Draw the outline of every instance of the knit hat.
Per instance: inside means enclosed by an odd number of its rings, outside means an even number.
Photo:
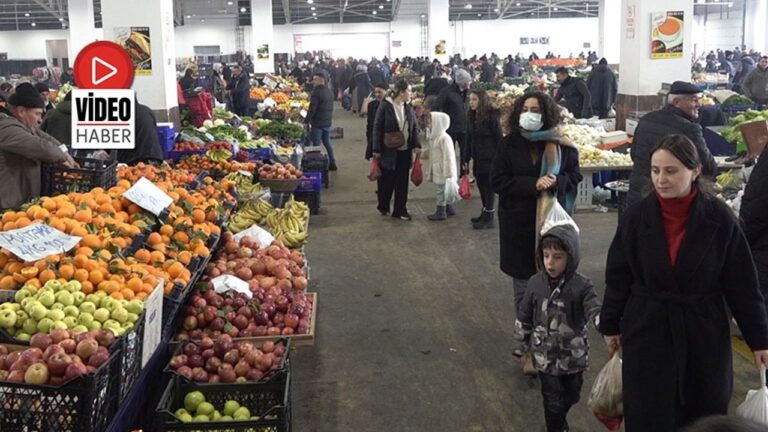
[[[40,82],[39,82],[35,84],[35,89],[40,93],[46,92],[50,92],[50,89],[48,85],[44,83]]]
[[[44,108],[45,106],[44,102],[39,92],[29,83],[21,83],[16,87],[15,91],[11,96],[8,101],[10,105],[31,108]]]
[[[456,84],[461,85],[470,83],[472,79],[469,73],[466,71],[462,69],[458,69],[455,73],[455,78],[454,80]]]

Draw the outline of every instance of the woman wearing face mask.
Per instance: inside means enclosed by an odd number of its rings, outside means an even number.
[[[622,347],[623,401],[627,432],[676,431],[697,419],[711,415],[726,414],[732,391],[732,358],[727,304],[754,355],[756,364],[768,366],[768,320],[759,290],[758,278],[746,239],[735,217],[725,204],[702,188],[699,183],[702,167],[696,147],[683,135],[668,135],[651,152],[651,178],[655,191],[633,206],[623,215],[608,253],[606,269],[606,288],[599,328],[612,354]]]
[[[508,126],[510,133],[499,142],[496,154],[491,165],[491,182],[493,189],[499,196],[499,225],[501,270],[512,277],[516,310],[523,297],[528,279],[536,273],[535,257],[537,200],[546,193],[554,194],[567,209],[566,195],[574,195],[582,178],[578,163],[578,152],[571,146],[559,145],[559,161],[548,158],[552,144],[564,141],[557,128],[561,120],[559,106],[547,95],[540,92],[529,92],[517,99],[513,107]]]
[[[493,108],[485,91],[481,90],[471,90],[469,97],[469,105],[467,143],[465,154],[461,156],[463,160],[463,169],[466,170],[470,161],[473,161],[473,171],[480,194],[483,207],[480,216],[470,219],[474,229],[485,229],[494,227],[495,202],[495,194],[492,187],[490,175],[491,167],[498,143],[503,139],[499,122],[500,114],[498,110]]]

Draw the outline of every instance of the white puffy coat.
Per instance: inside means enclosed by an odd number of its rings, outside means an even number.
[[[431,112],[431,128],[428,132],[429,153],[428,155],[429,159],[424,161],[426,170],[425,177],[435,184],[445,184],[448,177],[458,181],[457,164],[453,141],[446,131],[450,124],[450,118],[447,114],[440,112]]]

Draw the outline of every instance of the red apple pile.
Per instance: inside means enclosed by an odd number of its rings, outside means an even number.
[[[183,345],[182,353],[173,356],[169,364],[170,368],[179,374],[194,382],[207,383],[230,383],[252,381],[258,381],[281,367],[286,354],[286,347],[281,343],[276,344],[271,341],[264,342],[260,348],[250,342],[244,341],[234,341],[228,334],[218,335],[215,340],[209,337],[204,337],[198,342],[189,342]]]
[[[263,165],[259,170],[259,178],[269,180],[295,180],[303,177],[303,172],[291,164],[276,163],[271,165]]]
[[[206,150],[204,146],[199,144],[185,141],[176,142],[173,147],[173,151],[180,152],[188,152],[201,151]]]
[[[248,337],[308,334],[312,309],[311,298],[306,296],[307,280],[303,273],[304,261],[299,252],[290,250],[277,241],[263,250],[249,236],[236,241],[231,233],[225,233],[222,238],[222,246],[216,260],[208,265],[206,277],[208,281],[207,288],[193,294],[183,309],[182,329],[176,339],[183,340],[200,340],[206,336],[214,338],[226,333],[232,337]],[[244,294],[231,291],[221,294],[215,292],[210,279],[224,274],[234,275],[248,283],[253,298],[249,298]]]
[[[72,330],[62,329],[54,329],[49,334],[39,333],[34,335],[30,340],[30,348],[18,351],[10,351],[6,346],[0,345],[0,381],[4,381],[30,384],[59,386],[84,374],[93,372],[108,361],[110,355],[108,349],[115,341],[115,335],[111,330],[103,329],[75,334]]]

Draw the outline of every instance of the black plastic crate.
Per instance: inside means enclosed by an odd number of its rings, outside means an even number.
[[[143,340],[146,317],[146,313],[142,313],[142,315],[136,323],[133,329],[117,339],[116,346],[111,347],[110,351],[119,353],[114,370],[113,382],[115,383],[118,404],[122,402],[130,391],[138,379],[142,368]]]
[[[93,373],[81,376],[61,386],[37,385],[0,381],[0,400],[2,404],[0,411],[0,431],[9,432],[43,431],[48,432],[99,432],[106,429],[117,406],[112,395],[115,384],[111,377],[121,353],[117,350],[111,354],[110,359]]]
[[[315,215],[319,214],[321,202],[320,203],[321,192],[303,192],[294,194],[294,200],[306,203],[309,207],[311,215]]]
[[[289,373],[267,383],[212,384],[203,386],[186,382],[176,375],[171,379],[163,394],[157,408],[159,416],[158,429],[163,432],[179,431],[232,432],[238,431],[261,432],[291,432],[291,378]],[[192,391],[201,391],[208,402],[212,403],[217,410],[221,411],[226,401],[233,400],[248,408],[252,416],[259,416],[259,420],[198,423],[182,423],[175,415],[176,410],[182,408],[185,395]]]
[[[80,168],[67,168],[63,166],[54,164],[43,164],[41,169],[42,175],[42,181],[41,196],[51,196],[73,192],[86,192],[98,187],[106,189],[113,187],[117,181],[117,169],[116,152],[113,152],[112,158],[106,160],[77,157],[73,158],[80,166]]]

